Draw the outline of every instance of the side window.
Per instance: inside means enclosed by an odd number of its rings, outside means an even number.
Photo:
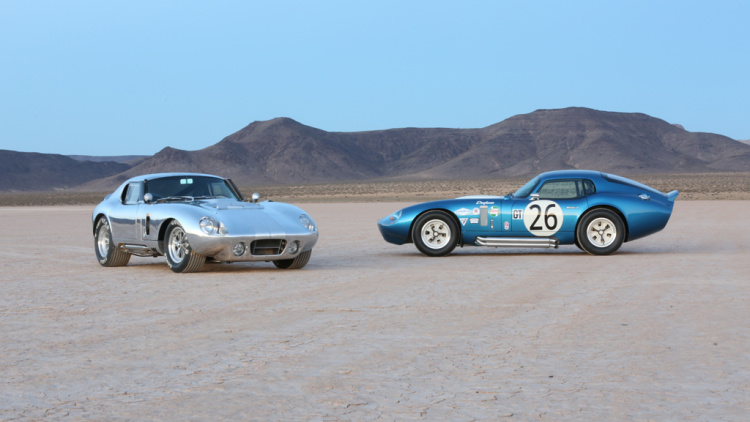
[[[590,180],[586,179],[582,181],[583,185],[584,195],[588,196],[593,194],[597,191],[596,190],[594,183]]]
[[[141,188],[140,183],[136,182],[134,183],[130,183],[126,188],[124,193],[124,197],[123,204],[130,205],[137,204],[141,198]]]
[[[543,184],[538,191],[539,197],[542,199],[573,199],[581,196],[582,192],[579,193],[579,186],[580,180],[555,180],[551,181],[548,181]]]

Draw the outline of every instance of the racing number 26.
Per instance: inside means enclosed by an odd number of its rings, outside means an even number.
[[[551,209],[557,206],[556,202],[551,204],[547,205],[544,211],[544,215],[543,222],[546,229],[553,231],[557,229],[558,221],[557,215],[554,212],[550,213]],[[530,210],[536,210],[537,214],[529,228],[532,231],[544,230],[545,228],[538,224],[542,216],[542,209],[540,205],[534,204],[529,207]]]

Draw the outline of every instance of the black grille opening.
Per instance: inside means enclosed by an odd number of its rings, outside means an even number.
[[[252,255],[278,255],[282,253],[286,245],[286,241],[282,239],[264,239],[260,240],[256,240],[251,243],[250,251]]]

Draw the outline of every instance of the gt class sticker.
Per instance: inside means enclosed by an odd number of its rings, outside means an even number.
[[[537,200],[529,203],[526,207],[523,213],[523,219],[525,227],[535,236],[552,236],[559,230],[563,222],[563,213],[561,208],[556,202],[548,200]]]

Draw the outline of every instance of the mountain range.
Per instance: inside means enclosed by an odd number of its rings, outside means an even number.
[[[108,160],[97,157],[77,157],[80,161],[61,155],[25,153],[0,150],[0,190],[35,190],[44,189],[109,190],[133,175],[170,171],[191,171],[231,177],[240,186],[341,182],[345,181],[390,180],[469,179],[526,176],[549,170],[577,168],[605,171],[623,175],[710,172],[750,171],[750,145],[718,134],[690,132],[679,126],[645,114],[609,112],[577,107],[563,109],[541,110],[514,116],[496,124],[477,129],[427,128],[406,128],[359,132],[329,132],[307,126],[289,118],[256,121],[216,143],[201,150],[189,151],[168,147],[149,157],[131,156]]]

